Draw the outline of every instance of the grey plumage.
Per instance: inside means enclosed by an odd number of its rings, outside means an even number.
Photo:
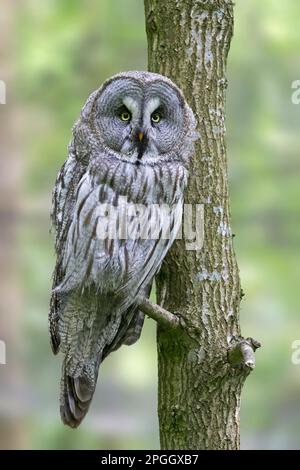
[[[136,300],[138,295],[149,296],[152,280],[174,240],[181,222],[184,189],[187,182],[189,160],[193,153],[193,144],[196,137],[194,116],[179,89],[166,77],[146,72],[125,72],[111,78],[101,87],[90,95],[73,130],[73,139],[69,146],[69,154],[58,175],[54,189],[52,218],[56,233],[55,245],[57,260],[55,269],[49,319],[52,349],[55,354],[60,350],[64,353],[61,388],[61,414],[63,422],[73,427],[78,426],[88,410],[96,385],[99,365],[109,353],[124,344],[132,344],[139,338],[145,316],[137,309]],[[111,230],[122,225],[122,208],[131,211],[129,218],[131,233],[146,228],[146,236],[130,237],[111,237]],[[115,208],[116,218],[108,217],[106,208]],[[163,204],[170,208],[168,216],[157,207]],[[144,216],[134,208],[141,203],[146,210]],[[108,231],[109,237],[102,235]]]

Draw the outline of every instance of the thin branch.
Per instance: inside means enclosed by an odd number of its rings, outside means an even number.
[[[140,297],[138,300],[138,305],[140,310],[154,320],[161,323],[167,325],[172,328],[177,328],[180,324],[180,320],[177,316],[166,310],[162,307],[152,302],[148,299]]]
[[[259,342],[251,338],[246,339],[242,338],[242,339],[238,341],[229,349],[228,354],[228,359],[230,364],[234,366],[240,366],[245,367],[251,369],[251,370],[255,368],[255,352],[261,345]]]

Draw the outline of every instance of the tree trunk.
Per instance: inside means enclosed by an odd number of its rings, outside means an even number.
[[[146,28],[148,40],[148,56],[149,70],[168,76],[180,87],[197,118],[200,137],[193,162],[185,202],[192,204],[194,213],[196,204],[204,204],[204,243],[201,249],[187,250],[185,240],[178,240],[167,257],[157,280],[158,303],[181,319],[185,328],[171,329],[162,323],[158,325],[158,369],[159,377],[158,406],[161,447],[165,449],[239,449],[239,418],[241,390],[246,377],[254,365],[253,351],[258,345],[253,340],[240,338],[239,311],[241,292],[238,269],[233,247],[229,207],[225,135],[225,119],[226,62],[233,30],[233,2],[229,0],[163,0],[145,0]]]

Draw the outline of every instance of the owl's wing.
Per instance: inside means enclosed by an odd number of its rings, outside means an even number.
[[[69,225],[71,221],[75,203],[75,199],[76,189],[82,176],[86,170],[87,165],[86,161],[77,159],[73,142],[70,143],[69,150],[69,154],[58,175],[56,181],[52,199],[52,211],[51,216],[52,224],[55,230],[55,249],[57,258],[53,276],[53,290],[61,283],[64,276],[64,272],[62,264],[62,259],[64,251],[64,245],[67,235]],[[58,352],[60,342],[57,325],[59,317],[62,311],[65,300],[64,296],[53,291],[50,302],[49,323],[52,350],[55,354]]]
[[[178,232],[182,218],[182,201],[180,200],[166,211],[166,207],[162,208],[153,205],[154,214],[152,213],[153,219],[149,230],[157,235],[156,239],[148,237],[148,239],[126,240],[125,244],[128,262],[126,268],[127,276],[119,290],[122,292],[123,303],[131,305],[123,315],[117,334],[112,343],[106,346],[103,352],[103,359],[111,352],[117,349],[123,344],[130,345],[134,343],[140,336],[144,320],[144,315],[136,306],[136,298],[139,296],[148,298],[150,295],[153,277],[159,270],[163,260],[174,241]],[[132,231],[143,225],[143,219],[137,218],[137,220],[131,219]],[[149,209],[146,213],[146,218],[149,222]]]
[[[146,219],[151,219],[151,223],[148,229],[152,235],[157,235],[153,239],[148,233],[148,239],[139,239],[132,242],[128,239],[127,243],[127,250],[132,259],[128,263],[129,265],[127,278],[120,290],[125,291],[134,299],[139,295],[143,293],[145,286],[151,284],[153,278],[160,268],[162,262],[175,239],[181,225],[183,201],[181,199],[169,207],[153,205],[150,210],[153,212],[146,212]],[[140,220],[139,225],[143,224]]]
[[[181,223],[182,213],[182,204],[181,200],[169,208],[167,213],[156,204],[146,208],[144,219],[137,215],[129,215],[128,202],[123,202],[126,208],[122,209],[122,199],[109,184],[95,182],[88,170],[81,179],[76,192],[76,201],[72,210],[72,216],[68,223],[67,230],[67,236],[63,237],[64,248],[61,263],[64,275],[55,291],[63,295],[75,289],[83,289],[95,284],[100,292],[113,292],[115,297],[119,296],[120,308],[124,311],[128,307],[135,303],[136,298],[145,287],[150,284],[175,238]],[[124,215],[130,220],[130,226],[125,238],[120,237],[119,227]],[[144,233],[145,239],[137,235],[145,224],[149,233]],[[146,224],[149,219],[154,222]]]

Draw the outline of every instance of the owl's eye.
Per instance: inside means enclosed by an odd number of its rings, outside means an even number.
[[[124,111],[122,112],[121,112],[119,116],[122,121],[125,122],[129,122],[131,119],[131,113],[128,111]]]
[[[152,113],[151,117],[151,121],[156,124],[160,122],[161,118],[161,117],[160,113],[156,112]]]

